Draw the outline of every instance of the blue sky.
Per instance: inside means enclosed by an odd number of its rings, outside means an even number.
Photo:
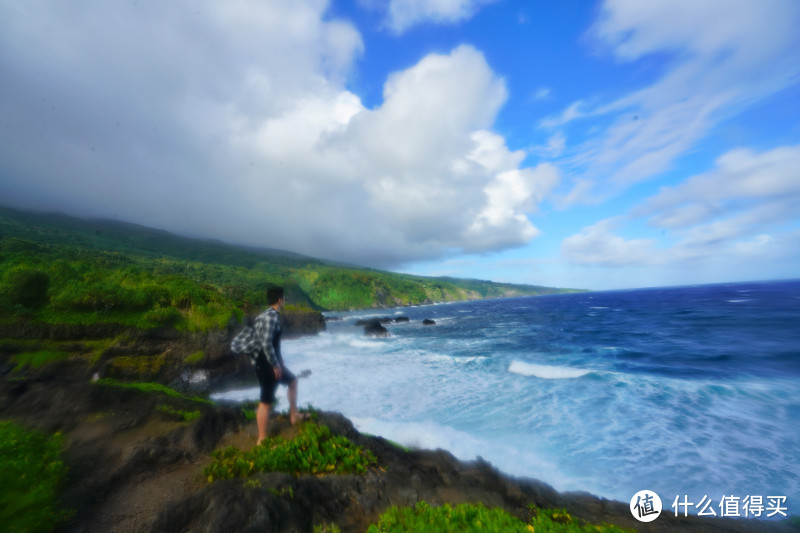
[[[290,250],[310,255],[396,271],[555,286],[606,289],[800,277],[800,4],[793,0],[610,0],[602,2],[538,2],[503,0],[433,0],[92,2],[0,1],[0,204],[130,221],[187,235]]]

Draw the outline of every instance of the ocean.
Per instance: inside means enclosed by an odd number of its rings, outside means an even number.
[[[800,511],[800,280],[599,292],[463,302],[383,310],[328,314],[343,319],[329,322],[327,331],[317,336],[283,341],[286,364],[296,373],[307,368],[313,373],[299,383],[300,404],[343,413],[363,432],[380,435],[409,447],[444,448],[465,461],[479,456],[510,475],[540,479],[561,491],[582,491],[626,502],[641,489],[656,491],[668,511],[676,498],[697,504],[705,497],[719,516],[724,498],[784,497],[789,516]],[[379,316],[409,316],[410,322],[387,324],[389,338],[366,338],[356,319]],[[227,400],[257,400],[258,388],[219,392],[212,397]],[[277,410],[288,408],[282,388]],[[423,326],[425,318],[435,320],[436,326]]]

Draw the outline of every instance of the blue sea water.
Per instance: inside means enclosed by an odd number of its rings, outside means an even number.
[[[508,474],[540,479],[560,490],[579,490],[626,502],[640,489],[656,490],[668,510],[676,496],[696,502],[706,495],[718,507],[724,496],[786,496],[789,515],[800,512],[800,281],[771,282],[603,292],[491,300],[339,314],[344,320],[328,323],[328,330],[318,336],[284,341],[283,350],[288,366],[296,372],[308,368],[313,374],[300,383],[300,403],[344,413],[363,432],[378,434],[411,447],[445,448],[466,461],[480,456]],[[407,315],[412,321],[386,325],[392,336],[382,339],[365,338],[354,322],[360,317]],[[216,399],[257,400],[257,388],[218,393]],[[425,317],[436,321],[436,326],[422,326]],[[277,408],[287,408],[285,396]]]

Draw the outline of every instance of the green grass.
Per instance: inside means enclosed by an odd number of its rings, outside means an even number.
[[[217,480],[238,477],[244,478],[259,472],[281,471],[296,475],[305,474],[329,474],[366,473],[369,467],[378,463],[371,452],[355,445],[348,439],[342,436],[334,436],[328,427],[311,422],[301,424],[298,436],[290,440],[279,437],[274,437],[267,439],[250,451],[246,452],[234,447],[230,447],[212,452],[213,461],[203,472],[209,482]]]
[[[367,529],[367,533],[439,532],[529,533],[636,533],[631,530],[624,530],[610,524],[589,524],[574,518],[562,509],[540,509],[532,508],[534,515],[530,523],[526,523],[499,508],[488,509],[481,504],[470,504],[431,506],[422,500],[413,507],[392,507],[381,515],[377,524],[373,524]]]
[[[373,524],[367,529],[367,533],[392,533],[424,531],[428,532],[501,533],[531,533],[535,529],[517,518],[500,509],[489,509],[480,504],[461,504],[454,507],[447,504],[437,507],[433,507],[423,501],[418,503],[413,507],[398,508],[392,507],[381,515],[377,524]]]
[[[629,529],[622,529],[617,526],[605,523],[599,524],[590,524],[573,517],[564,509],[540,509],[531,507],[535,514],[531,522],[537,533],[635,533],[635,530]]]
[[[125,383],[109,378],[103,378],[94,382],[95,385],[116,387],[133,389],[149,393],[158,393],[165,394],[171,397],[183,399],[205,404],[213,404],[210,400],[198,396],[190,397],[183,394],[175,390],[161,384],[152,382],[139,382]]]
[[[32,352],[25,352],[17,354],[13,357],[13,361],[17,364],[13,371],[19,371],[28,368],[38,368],[43,365],[68,358],[70,354],[68,352],[51,350],[39,350]]]
[[[47,435],[39,432],[27,430],[12,422],[0,422],[0,523],[5,532],[50,532],[67,520],[74,514],[70,511],[62,509],[58,500],[58,491],[68,471],[61,458],[62,440],[61,434]]]
[[[157,407],[158,410],[168,415],[177,417],[187,422],[190,422],[199,418],[203,416],[202,412],[198,410],[190,411],[178,410],[166,405],[162,405]]]
[[[195,352],[184,359],[184,363],[192,365],[198,364],[202,362],[205,356],[204,351],[200,350]]]

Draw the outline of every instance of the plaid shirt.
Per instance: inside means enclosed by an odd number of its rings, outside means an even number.
[[[255,333],[254,340],[266,356],[268,363],[274,368],[282,365],[282,357],[280,351],[280,335],[281,331],[280,314],[274,309],[270,307],[256,318],[254,329]]]
[[[262,351],[268,363],[274,367],[282,365],[282,357],[280,351],[280,337],[281,329],[279,312],[270,307],[256,318],[254,328],[246,328],[233,340],[232,349],[235,353],[248,354],[255,362]]]

